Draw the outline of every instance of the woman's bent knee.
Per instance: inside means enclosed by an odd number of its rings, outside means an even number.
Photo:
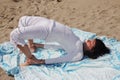
[[[24,40],[22,39],[20,35],[21,35],[21,34],[18,29],[18,28],[14,29],[10,34],[10,42],[16,45],[18,44],[23,45],[25,44]]]
[[[15,40],[13,39],[17,38],[18,34],[17,28],[13,30],[10,34],[10,39]]]

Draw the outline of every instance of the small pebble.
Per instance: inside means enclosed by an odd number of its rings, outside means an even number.
[[[14,2],[18,2],[22,0],[13,0]]]
[[[57,2],[61,2],[63,0],[57,0]]]

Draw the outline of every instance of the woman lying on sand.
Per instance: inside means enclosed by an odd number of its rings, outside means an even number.
[[[109,48],[107,48],[103,42],[99,39],[88,40],[84,42],[81,41],[79,37],[76,36],[68,26],[61,24],[53,20],[42,17],[30,16],[23,16],[19,21],[18,28],[15,29],[11,32],[10,37],[10,41],[13,43],[24,53],[27,58],[26,62],[23,64],[22,65],[22,66],[34,64],[50,64],[57,63],[70,62],[74,62],[82,60],[83,56],[86,56],[90,58],[95,59],[106,54],[110,52]],[[34,52],[36,48],[44,48],[49,47],[45,44],[40,44],[34,43],[33,39],[41,39],[47,41],[45,42],[50,42],[52,41],[57,42],[61,45],[59,47],[63,48],[66,52],[67,54],[63,56],[55,58],[49,59],[37,59],[33,54],[32,56],[32,52]],[[27,40],[28,40],[28,44],[24,41]]]

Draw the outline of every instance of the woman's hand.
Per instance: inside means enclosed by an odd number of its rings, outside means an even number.
[[[45,60],[44,59],[40,59],[39,62],[39,64],[45,64]]]

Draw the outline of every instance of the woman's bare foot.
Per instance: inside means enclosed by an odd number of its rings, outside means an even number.
[[[32,56],[29,60],[29,58],[26,59],[25,63],[20,64],[21,68],[23,66],[28,66],[32,64],[32,63],[37,64],[38,59],[33,55]]]
[[[28,61],[29,65],[41,64],[45,64],[45,60],[41,59],[33,60],[34,59],[29,59]]]
[[[35,59],[37,60],[33,59],[27,59],[25,63],[19,65],[22,67],[23,66],[27,66],[31,65],[40,64],[39,60]]]
[[[26,62],[19,65],[21,67],[25,66],[29,66],[30,65],[28,60],[26,60]]]
[[[39,64],[39,60],[29,59],[28,61],[29,65]]]

